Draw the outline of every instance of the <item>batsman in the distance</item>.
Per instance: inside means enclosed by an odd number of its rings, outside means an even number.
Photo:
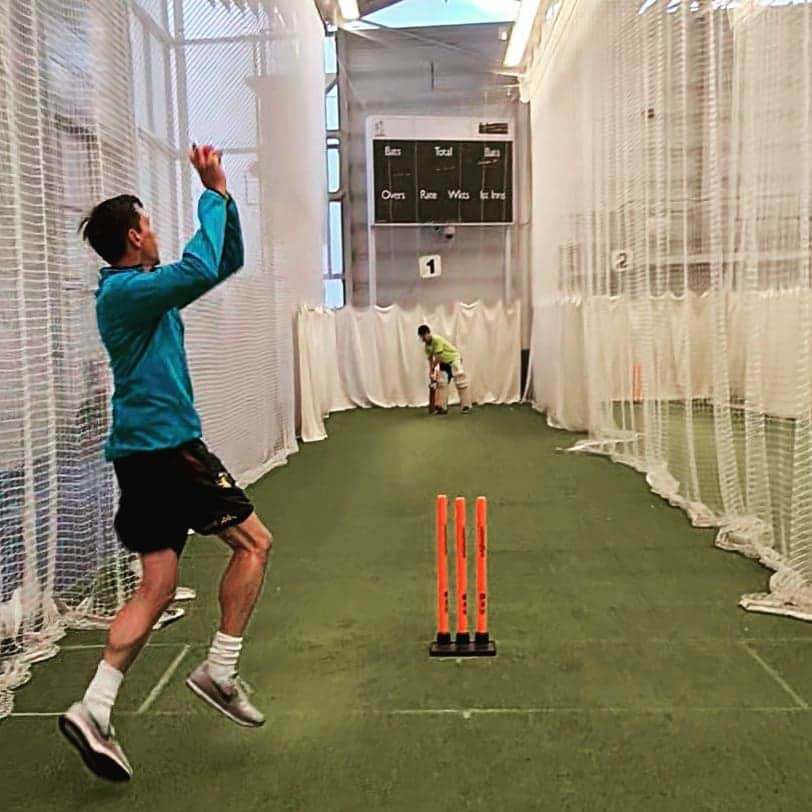
[[[265,722],[262,713],[249,701],[247,688],[237,674],[244,633],[263,583],[271,537],[248,499],[221,462],[203,444],[200,419],[195,408],[184,343],[180,311],[240,269],[245,257],[237,207],[229,195],[220,153],[211,146],[191,147],[189,157],[205,188],[198,205],[200,228],[176,263],[161,266],[156,236],[138,198],[126,194],[99,203],[81,225],[82,234],[109,266],[101,271],[96,304],[99,331],[110,359],[115,383],[112,430],[106,446],[106,457],[113,462],[121,493],[115,525],[122,544],[139,555],[142,567],[140,586],[111,624],[103,657],[83,698],[60,717],[59,727],[95,774],[111,781],[126,781],[133,771],[115,736],[110,717],[122,680],[147,640],[154,625],[176,594],[179,561],[190,529],[204,535],[218,535],[233,551],[220,585],[221,619],[206,658],[189,676],[186,684],[195,694],[237,724],[256,727]]]
[[[437,335],[433,335],[430,327],[424,323],[418,329],[418,335],[424,344],[429,366],[429,414],[447,415],[448,407],[448,389],[452,378],[459,394],[462,413],[470,413],[472,406],[468,377],[463,367],[460,351],[446,339]]]

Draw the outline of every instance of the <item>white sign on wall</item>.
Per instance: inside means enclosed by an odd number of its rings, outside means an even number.
[[[433,278],[441,276],[442,270],[441,255],[425,255],[418,258],[420,277],[426,279]]]

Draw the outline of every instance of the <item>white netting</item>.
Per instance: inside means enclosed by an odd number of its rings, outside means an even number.
[[[588,430],[590,438],[579,447],[608,454],[647,473],[651,488],[687,510],[697,524],[720,526],[719,545],[756,557],[775,570],[770,595],[744,596],[745,607],[812,618],[812,435],[812,275],[810,271],[810,218],[812,211],[812,5],[790,0],[772,2],[564,0],[548,9],[522,91],[532,105],[534,205],[533,254],[534,314],[533,367],[535,400],[555,425]]]
[[[75,235],[80,216],[96,201],[128,190],[138,194],[151,212],[164,258],[173,259],[191,233],[197,193],[185,164],[186,141],[213,141],[224,147],[231,188],[241,210],[246,242],[246,270],[187,312],[187,342],[206,439],[244,483],[255,479],[294,450],[292,313],[310,276],[320,285],[322,267],[297,266],[294,286],[286,276],[294,271],[274,262],[292,239],[268,217],[257,145],[283,162],[303,145],[296,131],[262,134],[254,83],[257,76],[280,75],[303,94],[323,98],[322,28],[314,5],[293,0],[275,2],[268,13],[259,3],[212,3],[201,0],[0,0],[0,160],[6,168],[0,177],[0,718],[11,710],[11,689],[27,680],[30,663],[51,656],[66,626],[106,622],[133,588],[139,573],[115,539],[112,523],[116,495],[112,469],[103,461],[102,448],[109,427],[107,362],[96,333],[93,295],[98,262]],[[324,160],[323,145],[306,142],[315,163]],[[323,186],[305,214],[325,206]],[[323,118],[309,125],[323,130]],[[319,235],[324,221],[311,224]]]
[[[321,250],[325,211],[322,28],[314,6],[289,0],[264,7],[186,2],[182,30],[175,33],[187,43],[178,53],[178,84],[187,88],[188,141],[210,140],[222,147],[230,185],[240,207],[246,250],[246,269],[189,310],[186,320],[191,369],[206,438],[242,482],[253,481],[295,450],[293,369],[293,311],[307,279],[318,292],[321,286]],[[310,119],[296,118],[263,91],[267,83],[301,95],[300,108],[313,113]],[[274,215],[284,200],[315,247],[315,256],[301,247],[302,231],[293,231]],[[284,167],[301,167],[323,167],[316,186]],[[289,124],[288,128],[259,126],[275,114]],[[299,263],[287,259],[298,252]],[[303,200],[294,203],[295,191]]]
[[[127,37],[127,9],[124,3],[0,2],[0,159],[6,168],[0,179],[0,484],[0,693],[26,679],[29,663],[51,655],[63,627],[61,615],[97,597],[95,611],[118,604],[132,577],[112,532],[113,479],[100,454],[108,427],[106,358],[96,338],[93,313],[94,261],[83,251],[75,232],[80,217],[89,204],[111,190],[126,187],[133,168],[132,122],[128,112]]]

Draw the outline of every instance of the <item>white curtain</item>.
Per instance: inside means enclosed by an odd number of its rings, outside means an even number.
[[[592,427],[586,405],[591,397],[612,401],[622,401],[636,385],[641,398],[644,384],[641,368],[635,380],[635,337],[644,319],[653,315],[651,331],[658,355],[656,388],[660,397],[670,400],[709,399],[713,392],[713,356],[707,349],[712,339],[716,304],[710,294],[690,292],[681,297],[668,294],[645,302],[623,297],[571,298],[537,309],[536,345],[540,357],[535,364],[537,378],[534,390],[534,405],[547,413],[550,424],[575,431],[589,431]],[[803,314],[812,308],[812,292],[796,289],[777,292],[728,292],[721,303],[725,316],[731,398],[744,399],[747,388],[747,341],[753,331],[763,336],[762,372],[748,395],[758,410],[785,419],[797,419],[802,412],[791,388],[785,384],[798,373],[798,358],[788,351],[802,327]],[[584,347],[588,325],[601,325],[596,336],[597,368],[590,370]]]
[[[426,358],[417,334],[418,325],[425,323],[459,348],[470,382],[473,401],[478,404],[515,403],[520,399],[520,308],[515,305],[487,305],[478,302],[428,311],[395,306],[371,309],[346,308],[338,311],[307,308],[300,309],[297,319],[301,397],[301,431],[303,441],[316,441],[326,438],[324,418],[332,412],[358,407],[426,407],[428,402],[428,374]],[[452,386],[452,403],[458,401]]]

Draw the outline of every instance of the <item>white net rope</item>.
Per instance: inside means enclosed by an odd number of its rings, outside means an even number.
[[[759,2],[563,0],[549,8],[522,92],[531,103],[534,188],[533,269],[534,303],[533,373],[535,401],[554,425],[590,432],[579,448],[605,453],[646,473],[651,488],[688,511],[696,524],[721,527],[718,544],[760,559],[775,571],[769,594],[744,596],[744,607],[812,619],[812,436],[810,219],[812,208],[812,6],[807,2]]]
[[[119,2],[22,2],[0,1],[0,159],[5,167],[0,184],[0,526],[0,717],[11,708],[8,690],[27,679],[29,663],[52,655],[64,627],[62,616],[97,595],[111,609],[121,600],[131,577],[112,531],[113,479],[101,456],[108,422],[106,360],[96,337],[93,310],[95,262],[84,252],[75,234],[79,218],[88,205],[112,190],[125,186],[132,170],[132,122],[128,99],[127,38],[126,6]]]
[[[293,274],[320,280],[320,266],[281,267],[276,259],[295,240],[270,217],[271,196],[284,197],[283,187],[275,186],[264,197],[260,157],[282,162],[299,147],[299,129],[291,127],[266,146],[267,152],[260,153],[260,101],[255,77],[280,74],[299,87],[303,97],[322,98],[321,31],[314,8],[289,1],[275,5],[275,17],[261,6],[185,2],[182,29],[175,34],[187,44],[178,50],[177,83],[185,88],[187,124],[180,122],[190,141],[211,141],[222,148],[230,186],[239,205],[246,251],[245,270],[190,308],[186,316],[187,342],[196,400],[203,422],[205,438],[241,482],[251,482],[285,459],[296,447],[294,415],[292,302],[288,291]],[[322,239],[319,222],[311,232],[318,246]],[[316,151],[316,162],[323,159],[323,137]],[[308,59],[296,60],[296,46]],[[309,126],[321,133],[318,120]],[[195,200],[200,190],[195,184],[192,194]],[[307,212],[301,211],[301,219],[307,224]],[[156,187],[165,188],[160,175]],[[316,58],[311,57],[315,38]],[[317,211],[323,216],[324,204]]]
[[[0,719],[11,710],[13,689],[28,680],[30,664],[53,655],[66,626],[106,624],[137,583],[137,567],[117,542],[112,525],[116,496],[112,469],[103,461],[103,444],[109,429],[107,361],[96,332],[93,294],[99,262],[79,241],[76,230],[81,215],[100,199],[124,192],[138,193],[151,214],[165,260],[175,258],[192,231],[197,192],[185,164],[187,141],[213,141],[224,148],[231,188],[240,208],[246,246],[246,270],[187,312],[187,343],[206,439],[244,484],[254,480],[294,451],[292,322],[291,267],[278,268],[274,258],[289,250],[286,232],[275,227],[263,203],[260,146],[281,161],[300,145],[295,130],[269,144],[263,141],[253,80],[260,75],[279,75],[308,94],[323,94],[322,33],[315,7],[292,0],[274,3],[272,15],[257,3],[211,3],[200,0],[0,0],[0,159],[8,169],[0,177]],[[321,267],[299,267],[296,285],[310,273],[320,283]]]

